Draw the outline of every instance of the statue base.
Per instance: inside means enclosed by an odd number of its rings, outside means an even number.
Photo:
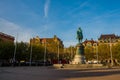
[[[84,51],[84,46],[80,43],[76,45],[78,46],[77,47],[76,54],[71,64],[85,64],[85,60]]]
[[[85,64],[85,57],[80,55],[75,55],[74,60],[73,59],[72,64]]]

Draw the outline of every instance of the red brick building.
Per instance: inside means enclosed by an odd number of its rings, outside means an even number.
[[[83,43],[83,44],[85,47],[88,46],[94,46],[98,45],[98,42],[94,40],[93,39],[89,40],[86,39]]]
[[[0,32],[0,41],[9,42],[13,42],[14,44],[14,37],[10,35]]]

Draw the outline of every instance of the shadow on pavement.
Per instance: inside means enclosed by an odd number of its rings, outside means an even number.
[[[66,79],[69,80],[71,78],[80,78],[95,77],[100,77],[104,76],[117,75],[119,74],[120,76],[120,69],[116,70],[118,69],[90,69],[86,70],[88,69],[82,70],[69,70],[61,69],[57,69],[46,67],[9,67],[7,68],[0,68],[0,80],[62,80]]]

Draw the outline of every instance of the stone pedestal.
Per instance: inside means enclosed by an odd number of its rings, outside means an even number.
[[[85,64],[85,60],[84,51],[84,46],[80,43],[76,45],[78,46],[77,47],[76,54],[72,62],[72,64]]]

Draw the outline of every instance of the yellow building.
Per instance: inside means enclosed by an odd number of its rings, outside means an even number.
[[[39,44],[43,46],[46,46],[47,50],[51,53],[57,53],[58,52],[58,48],[59,48],[59,52],[63,53],[62,52],[62,50],[60,50],[64,48],[63,41],[60,39],[59,39],[55,34],[53,38],[41,38],[37,36],[34,38],[30,39],[30,44]]]
[[[84,51],[86,59],[87,61],[91,60],[89,61],[93,60],[91,61],[93,62],[98,60],[98,42],[93,40],[94,39],[88,40],[86,39],[83,43],[84,47]]]
[[[114,34],[103,34],[105,35],[102,34],[98,40],[99,44],[105,43],[106,44],[110,44],[110,43],[114,45],[118,43],[116,42],[120,42],[120,36],[118,36]]]
[[[98,42],[93,40],[94,39],[88,40],[86,39],[83,43],[83,44],[85,48],[88,47],[96,48],[97,45],[98,47]]]

